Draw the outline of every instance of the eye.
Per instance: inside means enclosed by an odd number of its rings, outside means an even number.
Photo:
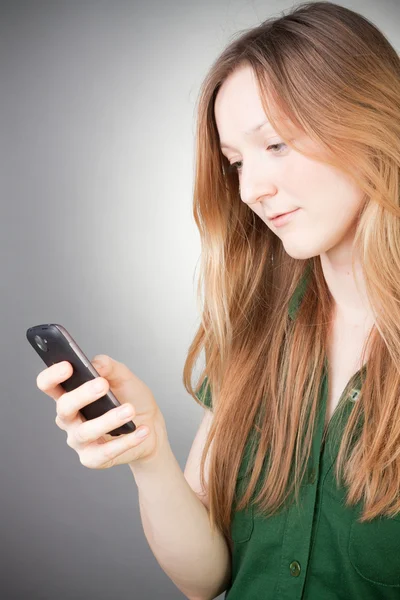
[[[283,151],[281,147],[286,147],[288,146],[284,143],[276,143],[278,144],[273,144],[268,146],[267,149],[268,150],[272,148],[281,148],[278,150],[272,153],[279,154]],[[228,172],[237,171],[235,172],[240,172],[242,167],[237,166],[239,165],[241,161],[237,161],[237,162],[231,164],[228,168]]]

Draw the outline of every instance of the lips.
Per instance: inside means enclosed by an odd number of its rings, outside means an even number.
[[[298,209],[294,209],[281,213],[277,213],[269,217],[266,217],[270,220],[272,220],[278,217],[279,216],[293,212]]]

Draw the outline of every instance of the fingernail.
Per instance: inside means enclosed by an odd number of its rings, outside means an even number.
[[[136,430],[135,435],[135,437],[137,437],[141,438],[147,435],[148,434],[148,430],[147,428],[144,428]]]
[[[127,417],[132,414],[132,409],[130,405],[123,405],[119,410],[119,415],[122,417]]]
[[[93,389],[96,391],[101,391],[104,387],[104,382],[101,380],[96,380],[93,384]]]

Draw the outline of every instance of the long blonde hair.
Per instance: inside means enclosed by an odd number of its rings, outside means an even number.
[[[297,151],[338,168],[352,177],[366,196],[355,230],[354,246],[365,276],[368,296],[376,320],[364,348],[363,357],[368,347],[368,367],[359,400],[354,406],[343,434],[335,472],[338,483],[342,467],[349,507],[363,499],[365,503],[360,522],[385,514],[391,516],[400,510],[400,292],[400,239],[399,178],[400,156],[400,59],[388,40],[369,20],[357,13],[328,1],[298,4],[291,12],[239,33],[214,62],[203,83],[199,96],[196,141],[196,160],[193,214],[201,236],[201,268],[198,285],[198,299],[201,309],[201,323],[190,346],[183,373],[184,388],[194,397],[205,384],[212,396],[214,418],[200,464],[203,487],[205,458],[210,450],[208,490],[211,522],[230,539],[230,526],[238,472],[248,440],[257,434],[257,444],[253,446],[251,478],[235,510],[242,510],[252,498],[268,450],[270,465],[255,500],[263,514],[270,516],[282,508],[294,488],[297,498],[310,453],[333,305],[318,256],[305,260],[292,259],[285,251],[280,240],[240,198],[238,179],[220,150],[214,114],[215,95],[225,79],[236,69],[247,65],[253,69],[267,117],[282,139]],[[295,320],[288,319],[288,302],[308,266],[311,278]],[[296,131],[307,135],[324,150],[318,157],[295,143]],[[204,348],[206,364],[194,389],[191,383],[193,369]],[[361,417],[364,424],[355,444],[350,443]]]

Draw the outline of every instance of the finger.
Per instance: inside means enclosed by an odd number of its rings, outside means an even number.
[[[57,401],[65,392],[65,391],[59,383],[71,377],[73,370],[71,364],[65,360],[48,367],[39,373],[36,379],[36,386],[47,395]]]
[[[135,414],[134,408],[130,403],[125,403],[119,407],[110,410],[101,416],[94,419],[82,422],[82,424],[78,425],[71,433],[72,443],[76,446],[91,443],[97,440],[102,436],[107,434],[133,418]],[[129,414],[127,415],[122,414],[125,408],[129,408]]]
[[[101,468],[109,468],[114,465],[118,464],[118,457],[127,451],[138,446],[145,441],[148,435],[148,429],[146,426],[147,435],[143,437],[139,437],[136,433],[145,428],[141,427],[134,432],[119,437],[100,446],[90,445],[83,449],[80,455],[80,463],[87,467],[96,469]],[[138,458],[140,455],[140,451],[138,450]]]
[[[123,386],[128,381],[132,381],[135,377],[129,368],[125,364],[114,359],[107,355],[102,354],[94,356],[92,363],[100,375],[108,380],[111,388],[118,390],[118,387]]]
[[[65,422],[60,418],[58,414],[57,413],[55,420],[56,425],[62,430],[65,431],[69,430],[71,426],[70,422],[69,424]],[[79,413],[77,413],[75,420],[78,426],[85,421],[84,420],[83,416]]]
[[[108,381],[101,377],[97,377],[85,383],[70,392],[64,393],[57,401],[57,413],[61,420],[67,423],[74,419],[81,408],[93,402],[107,393],[109,386]],[[102,383],[102,390],[96,390],[93,386],[98,383]]]

